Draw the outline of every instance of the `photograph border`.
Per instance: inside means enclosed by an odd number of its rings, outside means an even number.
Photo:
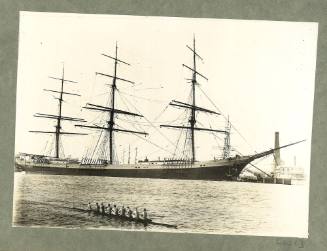
[[[326,50],[327,44],[327,36],[325,32],[327,20],[326,13],[327,2],[323,0],[315,1],[295,0],[279,1],[277,5],[268,0],[251,0],[245,4],[243,0],[195,1],[152,0],[136,1],[116,1],[94,0],[91,4],[88,0],[58,1],[45,0],[41,1],[5,0],[1,11],[0,30],[2,45],[0,56],[2,64],[0,78],[2,110],[0,117],[1,155],[0,164],[1,168],[0,185],[0,250],[106,250],[209,250],[296,250],[300,248],[304,250],[327,250],[327,241],[324,235],[327,231],[327,226],[324,222],[327,205],[326,195],[327,185],[323,178],[327,176],[327,171],[324,166],[327,161],[327,157],[324,153],[324,145],[327,140],[325,131],[327,119],[326,113],[327,101],[324,95],[327,90],[327,71],[325,67],[327,56]],[[19,11],[33,11],[102,14],[114,14],[148,16],[165,16],[211,18],[314,22],[319,22],[317,63],[313,123],[310,186],[309,239],[266,237],[167,233],[117,231],[103,231],[63,229],[11,227],[12,217],[12,208],[14,165],[15,107],[18,46]]]

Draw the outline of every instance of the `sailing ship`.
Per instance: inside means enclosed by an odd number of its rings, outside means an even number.
[[[104,125],[94,124],[90,125],[80,124],[74,126],[91,130],[99,130],[102,137],[102,157],[93,158],[95,150],[92,151],[91,157],[85,157],[80,161],[68,159],[60,158],[59,153],[59,143],[61,135],[69,134],[72,135],[82,135],[82,133],[63,132],[61,129],[61,121],[66,120],[81,123],[87,122],[83,119],[69,117],[61,115],[62,100],[63,95],[77,95],[63,91],[64,83],[69,81],[64,78],[64,71],[61,78],[54,78],[62,82],[61,91],[47,90],[52,92],[59,93],[59,110],[58,115],[42,114],[36,114],[36,117],[52,119],[57,120],[56,130],[52,132],[48,131],[31,131],[39,133],[50,133],[55,135],[55,157],[40,155],[22,154],[16,158],[16,166],[17,170],[34,173],[61,175],[79,175],[100,176],[146,178],[173,179],[206,180],[236,180],[244,168],[256,159],[262,158],[275,153],[275,151],[301,142],[301,141],[282,146],[277,148],[250,155],[237,155],[231,156],[230,133],[231,125],[228,119],[227,125],[223,130],[201,127],[198,126],[197,119],[197,113],[207,113],[219,116],[221,113],[196,105],[196,87],[198,84],[198,77],[207,80],[207,78],[197,70],[197,60],[203,60],[196,50],[194,37],[193,42],[193,46],[186,46],[191,51],[193,60],[193,66],[182,65],[191,72],[191,102],[184,102],[176,100],[172,100],[168,105],[186,110],[189,114],[187,122],[187,125],[173,125],[161,124],[160,128],[171,128],[186,131],[188,136],[187,144],[189,145],[190,153],[188,156],[165,158],[161,160],[151,160],[147,159],[133,163],[128,162],[127,164],[114,161],[114,137],[116,134],[123,133],[146,136],[148,132],[124,129],[116,125],[115,121],[116,117],[122,115],[142,118],[144,116],[140,114],[116,108],[116,102],[117,82],[119,81],[134,84],[134,82],[117,76],[117,68],[118,64],[130,65],[117,57],[118,49],[116,42],[115,53],[114,57],[103,53],[102,55],[114,61],[114,68],[113,75],[106,74],[98,72],[95,74],[112,79],[110,95],[110,101],[107,106],[91,103],[87,103],[84,107],[84,109],[107,114],[107,120]],[[222,157],[204,161],[200,161],[196,159],[195,134],[200,131],[222,134],[224,135],[224,144]]]

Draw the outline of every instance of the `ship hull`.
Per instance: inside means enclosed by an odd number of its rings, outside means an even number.
[[[236,180],[241,172],[248,163],[248,161],[224,161],[220,162],[201,162],[190,166],[172,165],[165,165],[137,164],[125,166],[117,165],[110,166],[88,165],[50,165],[42,164],[44,165],[22,164],[16,163],[16,169],[19,171],[24,171],[27,173],[33,173],[53,175],[65,175],[88,176],[104,176],[117,177],[140,178],[172,179],[203,180]]]
[[[23,171],[27,173],[34,173],[54,175],[104,176],[117,177],[142,178],[171,179],[206,180],[234,180],[238,179],[241,172],[248,164],[257,159],[273,154],[275,150],[291,146],[303,142],[300,141],[277,148],[247,156],[241,156],[237,155],[231,158],[207,161],[188,162],[175,160],[153,161],[140,161],[134,164],[105,165],[85,164],[80,164],[77,160],[69,159],[64,160],[52,158],[50,159],[45,156],[28,154],[22,154],[15,159],[15,171]]]

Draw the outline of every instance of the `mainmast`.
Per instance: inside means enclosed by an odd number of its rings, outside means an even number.
[[[197,75],[204,79],[209,80],[205,76],[197,71],[196,64],[196,59],[198,58],[201,60],[203,60],[201,56],[197,53],[195,45],[195,36],[193,39],[193,48],[187,45],[186,47],[192,52],[193,60],[193,67],[188,66],[184,64],[182,65],[192,72],[191,84],[192,92],[192,104],[190,104],[174,100],[173,100],[168,104],[175,107],[183,108],[191,110],[190,116],[188,121],[190,125],[188,126],[164,125],[160,125],[160,127],[174,128],[179,129],[189,129],[191,136],[191,163],[194,163],[196,161],[195,142],[195,131],[208,131],[213,132],[226,133],[226,131],[213,129],[196,127],[196,112],[204,112],[212,114],[220,115],[221,114],[198,106],[196,104],[195,86],[199,84],[197,81]]]
[[[196,61],[195,42],[195,37],[193,37],[193,69],[192,78],[191,83],[192,81],[192,102],[193,106],[191,109],[191,116],[189,121],[191,126],[191,138],[192,156],[192,164],[195,160],[195,142],[194,127],[196,122],[195,113],[195,86],[197,82],[196,79]]]
[[[116,42],[115,51],[115,55],[114,57],[102,53],[101,55],[114,60],[114,71],[113,75],[106,74],[98,72],[96,72],[96,75],[100,75],[106,77],[112,78],[111,93],[110,99],[111,101],[110,107],[104,106],[88,103],[83,108],[91,110],[105,112],[109,113],[109,119],[107,122],[107,126],[102,126],[94,125],[90,126],[82,125],[75,125],[75,126],[87,128],[104,130],[108,132],[109,138],[108,153],[109,151],[109,164],[113,164],[114,153],[113,151],[114,147],[113,140],[114,136],[114,132],[122,132],[138,134],[147,135],[147,132],[142,132],[122,129],[115,127],[115,115],[126,115],[139,117],[143,117],[142,115],[118,109],[115,106],[115,94],[117,90],[117,81],[127,82],[132,84],[136,84],[133,82],[117,76],[117,67],[119,63],[121,63],[130,66],[130,64],[118,58],[118,47]]]
[[[44,133],[55,134],[55,158],[59,158],[60,135],[87,135],[83,133],[64,132],[62,131],[61,122],[64,120],[78,122],[86,122],[84,119],[62,116],[62,109],[63,95],[66,94],[64,95],[81,96],[78,94],[74,93],[64,92],[64,83],[68,82],[71,83],[77,83],[77,82],[65,79],[64,76],[64,68],[63,66],[62,72],[62,76],[61,78],[53,77],[48,77],[52,79],[59,80],[61,84],[61,86],[60,91],[55,90],[45,89],[43,90],[46,91],[55,93],[59,93],[59,98],[55,97],[55,99],[58,99],[58,115],[57,115],[38,113],[35,114],[34,117],[38,117],[42,118],[53,119],[57,121],[54,132],[50,131],[31,131],[29,132],[40,133]]]
[[[112,88],[111,93],[111,105],[110,118],[108,122],[109,138],[109,163],[112,164],[113,162],[113,129],[114,123],[115,105],[115,95],[116,87],[117,61],[117,49],[118,51],[117,42],[116,44],[115,52],[114,65],[114,71],[113,82],[111,88]]]

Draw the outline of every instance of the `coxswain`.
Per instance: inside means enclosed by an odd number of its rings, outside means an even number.
[[[121,209],[121,217],[125,217],[126,215],[126,210],[124,206],[124,204]]]
[[[143,213],[143,218],[144,220],[148,220],[148,217],[146,208],[144,208]]]
[[[101,213],[104,214],[105,214],[105,207],[103,203],[101,203]]]
[[[96,204],[96,212],[99,213],[100,211],[100,207],[97,201]]]
[[[92,211],[92,207],[90,202],[88,202],[88,211]]]

